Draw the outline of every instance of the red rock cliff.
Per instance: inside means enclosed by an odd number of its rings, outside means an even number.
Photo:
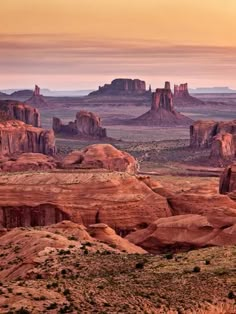
[[[54,132],[51,130],[45,130],[41,128],[37,128],[30,125],[28,125],[21,121],[13,120],[2,122],[0,124],[0,155],[6,155],[16,153],[31,152],[38,153],[42,153],[48,155],[55,155],[55,143]]]

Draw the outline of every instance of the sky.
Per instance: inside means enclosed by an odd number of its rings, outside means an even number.
[[[35,83],[42,87],[57,90],[95,89],[99,86],[109,82],[115,78],[139,78],[144,80],[154,88],[162,86],[164,81],[169,80],[172,84],[188,82],[190,87],[227,86],[236,89],[236,0],[92,0],[8,0],[1,3],[0,18],[0,89],[15,88],[33,88]]]

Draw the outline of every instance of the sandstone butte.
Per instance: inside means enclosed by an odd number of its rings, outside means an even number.
[[[136,228],[148,225],[159,217],[171,216],[171,211],[165,198],[157,194],[141,180],[134,176],[127,173],[98,171],[62,172],[23,173],[8,175],[2,174],[0,177],[0,226],[10,228],[21,226],[26,226],[49,225],[65,219],[88,226],[100,222],[108,225],[115,230],[124,234]]]
[[[6,100],[0,100],[0,121],[5,120],[18,120],[22,121],[27,124],[31,125],[35,127],[40,127],[40,114],[38,110],[24,103],[18,101]]]
[[[104,138],[107,136],[106,133],[106,129],[101,126],[101,120],[99,116],[94,113],[86,111],[80,111],[76,114],[76,118],[74,122],[70,122],[66,125],[64,125],[60,119],[56,117],[53,118],[53,129],[55,133],[63,133],[69,135],[78,135],[79,137]]]
[[[226,167],[221,176],[220,181],[220,185],[219,190],[221,194],[226,194],[231,192],[236,191],[236,163]]]
[[[22,153],[26,152],[41,153],[48,155],[55,155],[55,143],[54,132],[51,130],[45,130],[41,128],[34,127],[25,123],[21,121],[15,120],[9,120],[0,122],[0,155],[10,155],[16,153]]]
[[[188,89],[188,84],[186,83],[178,85],[174,85],[174,94],[173,96],[174,104],[178,106],[185,106],[199,105],[203,105],[204,103],[203,101],[197,98],[190,95]]]
[[[40,94],[40,90],[39,86],[35,85],[35,88],[33,94],[30,98],[26,100],[26,103],[37,108],[47,108],[48,106],[48,104],[43,95]]]
[[[62,162],[62,168],[69,168],[100,169],[108,169],[106,170],[125,172],[131,173],[135,174],[138,168],[138,163],[133,156],[127,153],[117,149],[113,146],[109,144],[95,144],[86,147],[79,151],[74,151],[70,153],[66,156]]]
[[[90,93],[89,96],[94,96],[105,95],[109,96],[124,95],[136,95],[151,94],[150,88],[147,92],[146,87],[146,82],[138,79],[131,79],[121,78],[119,79],[115,79],[110,83],[112,84],[106,84],[103,86],[99,86],[99,90]]]
[[[201,120],[193,123],[190,127],[190,147],[195,148],[211,148],[210,159],[219,165],[223,165],[225,162],[229,162],[234,160],[236,156],[236,120],[230,121],[219,122],[213,121],[201,121]]]
[[[189,118],[181,114],[174,109],[173,96],[170,86],[170,82],[165,82],[165,87],[156,89],[156,90],[152,95],[152,102],[150,110],[144,114],[136,118],[128,121],[131,124],[139,125],[154,126],[168,127],[177,126],[181,126],[190,125],[193,121]]]

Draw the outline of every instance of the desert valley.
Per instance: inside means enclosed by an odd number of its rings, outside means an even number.
[[[236,175],[235,156],[236,122],[234,118],[236,94],[208,94],[190,95],[187,84],[175,85],[172,91],[169,81],[153,91],[146,88],[146,83],[138,79],[117,79],[86,96],[80,97],[44,97],[36,84],[34,91],[19,91],[11,95],[1,94],[0,107],[1,117],[0,132],[0,220],[1,232],[0,255],[0,313],[236,313],[235,265],[236,246]]]

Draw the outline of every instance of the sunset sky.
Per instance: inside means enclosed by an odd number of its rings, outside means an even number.
[[[190,87],[219,86],[229,86],[236,89],[236,0],[113,0],[8,0],[1,3],[0,18],[0,89],[13,88],[32,88],[35,83],[43,87],[60,90],[67,89],[92,89],[118,77],[138,78],[143,79],[154,88],[163,85],[163,81],[169,80],[173,83],[189,82]]]

